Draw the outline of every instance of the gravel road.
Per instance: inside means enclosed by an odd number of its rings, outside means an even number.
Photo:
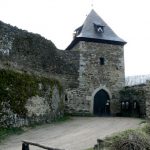
[[[132,118],[110,117],[73,117],[73,118],[67,121],[60,123],[42,125],[37,127],[33,129],[31,129],[20,135],[11,136],[0,145],[0,150],[21,150],[21,141],[24,140],[30,141],[32,142],[36,142],[43,145],[56,148],[61,148],[67,150],[85,150],[86,148],[93,147],[96,142],[97,138],[103,138],[115,132],[122,131],[126,129],[138,127],[142,119]],[[43,149],[32,146],[30,146],[30,150],[45,150]]]

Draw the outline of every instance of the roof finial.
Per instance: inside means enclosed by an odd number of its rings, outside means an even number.
[[[94,5],[94,1],[92,0],[91,1],[91,9],[93,9]]]

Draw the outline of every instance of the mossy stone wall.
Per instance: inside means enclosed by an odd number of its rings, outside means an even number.
[[[38,34],[28,33],[30,32],[25,31],[4,23],[0,21],[0,67],[2,64],[4,68],[11,68],[24,71],[27,72],[31,72],[35,74],[35,73],[49,77],[50,76],[54,76],[58,78],[63,84],[63,86],[73,88],[78,86],[78,82],[77,80],[79,73],[78,74],[79,62],[79,53],[75,52],[66,51],[62,50],[58,50],[52,41],[46,39]]]
[[[126,108],[122,108],[121,110],[121,114],[127,116],[142,116],[140,117],[146,116],[146,102],[148,97],[147,96],[148,92],[147,89],[147,85],[145,84],[140,84],[142,85],[128,86],[124,88],[124,89],[120,91],[120,105],[125,105],[123,106],[119,106],[122,107],[128,107],[128,109]],[[129,106],[125,106],[126,104],[127,102]],[[135,104],[136,102],[136,106],[134,106]]]
[[[63,115],[63,90],[61,85],[59,81],[55,79],[46,78],[29,74],[18,72],[17,72],[10,70],[1,69],[0,72],[0,125],[3,126],[15,126],[30,125],[28,124],[47,122],[51,121]]]

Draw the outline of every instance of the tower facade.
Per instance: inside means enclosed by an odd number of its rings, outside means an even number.
[[[74,38],[70,45],[67,48],[68,51],[74,51],[78,52],[80,57],[79,60],[79,70],[78,68],[79,75],[78,80],[79,86],[75,89],[67,89],[66,112],[73,114],[87,114],[104,115],[117,114],[120,110],[119,95],[119,91],[123,88],[125,83],[124,64],[124,46],[126,42],[117,36],[112,30],[97,14],[93,9],[86,19],[82,26],[81,26],[75,30]]]

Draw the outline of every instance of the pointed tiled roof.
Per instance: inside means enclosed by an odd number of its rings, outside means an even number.
[[[77,42],[81,41],[98,42],[112,44],[122,45],[126,44],[126,42],[115,34],[114,32],[103,20],[93,9],[87,17],[85,21],[82,26],[81,26],[75,30],[76,34],[73,41],[71,43],[67,48],[67,49],[71,49]]]

